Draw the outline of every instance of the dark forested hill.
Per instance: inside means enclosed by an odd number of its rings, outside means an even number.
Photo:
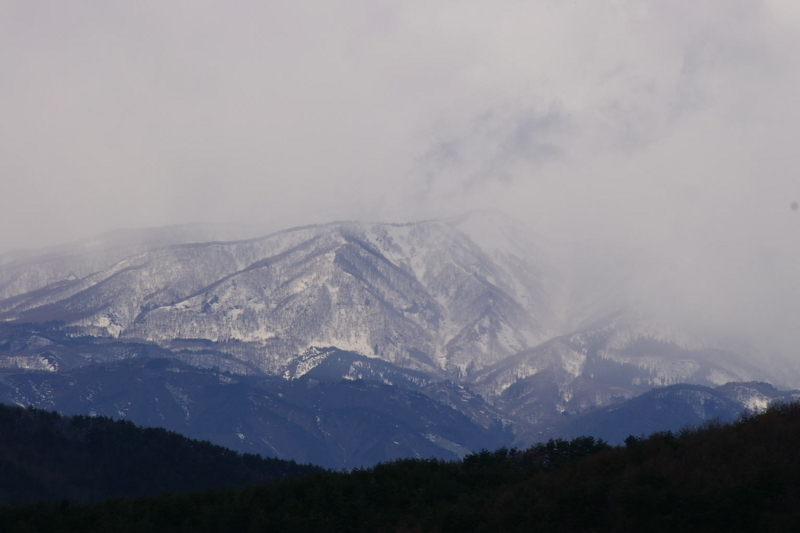
[[[215,488],[237,487],[298,474],[319,471],[318,467],[248,454],[240,454],[208,442],[192,440],[170,431],[156,428],[141,428],[128,421],[116,421],[103,417],[65,417],[56,413],[35,409],[0,405],[0,503],[27,503],[46,500],[94,501],[114,497],[137,496]]]
[[[280,531],[284,532],[383,531],[439,531],[443,532],[554,531],[800,531],[800,454],[796,453],[800,435],[800,404],[776,404],[760,415],[742,418],[730,425],[708,423],[700,429],[656,433],[646,438],[629,437],[623,446],[612,447],[591,437],[551,441],[522,451],[503,449],[469,455],[459,462],[407,459],[347,473],[329,471],[240,489],[214,491],[131,500],[113,500],[81,507],[59,503],[0,508],[0,531]]]

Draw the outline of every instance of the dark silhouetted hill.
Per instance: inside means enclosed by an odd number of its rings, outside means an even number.
[[[0,503],[27,503],[46,500],[95,501],[109,498],[151,495],[167,492],[182,492],[213,488],[237,487],[322,470],[317,467],[276,459],[267,459],[251,454],[241,454],[205,441],[192,440],[173,432],[158,428],[141,428],[128,421],[116,421],[106,417],[64,416],[49,411],[0,405]]]
[[[800,403],[774,405],[760,415],[744,417],[731,424],[706,423],[702,428],[652,434],[648,437],[629,437],[623,446],[612,447],[592,437],[549,441],[522,451],[504,449],[476,453],[454,462],[431,459],[407,459],[347,473],[330,471],[243,488],[131,500],[112,500],[84,507],[58,503],[0,509],[1,531],[314,531],[432,531],[436,532],[569,531],[800,531],[800,457]]]

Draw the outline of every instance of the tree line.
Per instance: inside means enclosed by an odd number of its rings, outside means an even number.
[[[195,491],[203,489],[237,487],[322,470],[318,467],[250,454],[241,454],[205,441],[194,440],[161,428],[141,428],[129,421],[111,419],[106,417],[66,416],[39,409],[0,405],[0,503],[20,504],[51,500],[75,502],[97,501],[114,497],[131,497],[164,493]]]
[[[627,531],[800,531],[800,454],[796,453],[800,435],[800,404],[779,404],[758,415],[744,416],[732,424],[709,423],[701,427],[628,438],[624,445],[613,447],[593,437],[551,440],[522,450],[504,448],[467,455],[463,460],[406,459],[348,472],[319,471],[235,489],[219,489],[127,499],[119,498],[81,506],[62,501],[0,508],[0,531],[194,531],[370,532]]]

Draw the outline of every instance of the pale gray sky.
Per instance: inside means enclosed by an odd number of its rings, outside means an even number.
[[[800,322],[800,213],[789,207],[800,195],[800,3],[795,0],[674,0],[402,1],[217,2],[213,1],[0,1],[0,251],[62,242],[121,228],[204,221],[258,224],[275,228],[341,218],[402,221],[450,215],[474,208],[497,208],[528,222],[543,235],[625,253],[644,251],[666,268],[644,284],[673,295],[675,286],[692,288],[674,295],[672,306],[751,323],[770,309],[769,322],[781,321],[781,333]]]

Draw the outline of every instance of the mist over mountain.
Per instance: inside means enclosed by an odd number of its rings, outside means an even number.
[[[222,241],[215,238],[233,233],[241,237],[253,228],[185,227],[110,235],[86,244],[9,259],[0,268],[0,402],[54,409],[70,414],[91,413],[128,418],[140,424],[159,425],[240,450],[340,467],[358,466],[405,456],[459,457],[468,451],[510,443],[526,444],[581,427],[614,426],[603,410],[625,405],[654,388],[682,384],[717,388],[731,382],[763,382],[792,387],[796,376],[762,364],[768,352],[723,331],[670,318],[629,295],[636,282],[625,267],[609,276],[608,263],[573,268],[564,249],[500,212],[472,212],[455,218],[398,224],[347,221],[289,229],[259,237]],[[719,413],[766,407],[759,392],[746,388]],[[689,405],[674,401],[663,419],[691,423],[715,416],[712,411],[697,419]],[[631,408],[634,429],[656,430],[642,409]],[[567,416],[589,422],[566,424]]]
[[[567,509],[552,529],[616,527],[620,506],[633,512],[617,529],[644,531],[656,516],[664,528],[675,530],[674,502],[686,504],[686,524],[733,524],[743,530],[800,529],[779,515],[756,519],[752,501],[769,506],[786,482],[767,457],[742,462],[736,434],[708,421],[733,421],[748,429],[747,416],[800,398],[800,154],[800,2],[787,0],[677,2],[662,0],[484,2],[323,2],[102,2],[9,2],[0,7],[0,405],[52,410],[92,425],[95,416],[159,428],[272,459],[306,461],[339,471],[401,460],[396,473],[417,488],[420,474],[432,479],[431,491],[405,491],[384,476],[368,496],[400,504],[383,518],[397,530],[523,529]],[[518,450],[560,437],[539,460],[561,447],[627,442],[608,465],[629,461],[618,484],[596,457],[587,457],[588,471],[605,472],[589,486],[568,484],[560,473],[543,484],[521,482],[490,497],[480,480],[458,496],[452,479],[476,481],[526,465]],[[693,485],[653,472],[693,434],[686,426],[703,425],[744,474],[733,486]],[[352,525],[366,499],[318,487],[272,500],[291,520],[277,523],[259,512],[250,525],[280,530],[337,529],[340,523],[324,515],[304,515],[306,499],[353,512],[336,515]],[[243,503],[260,492],[225,493],[239,503],[189,513],[203,519],[196,529],[247,529]],[[0,456],[0,477],[19,465],[51,481],[13,430],[13,465]],[[431,522],[401,519],[415,500],[435,507],[445,492],[459,500]],[[119,514],[97,527],[124,530],[137,522]],[[699,501],[718,504],[707,522],[695,522]],[[696,460],[718,455],[703,443]],[[67,505],[50,510],[79,518]],[[35,523],[59,525],[48,513]],[[37,528],[22,515],[21,530]],[[370,517],[363,529],[381,530]]]
[[[35,289],[0,301],[0,316],[4,321],[23,322],[63,321],[70,334],[144,339],[163,343],[179,339],[202,339],[214,342],[241,342],[260,350],[240,357],[268,372],[276,373],[296,355],[313,346],[338,346],[413,368],[463,373],[483,367],[551,336],[558,326],[555,304],[557,286],[551,268],[513,221],[486,212],[452,220],[403,225],[339,223],[301,228],[246,241],[181,245],[135,253],[110,266],[81,278],[64,271],[54,271],[51,278],[39,281]],[[3,287],[14,286],[13,275]]]

